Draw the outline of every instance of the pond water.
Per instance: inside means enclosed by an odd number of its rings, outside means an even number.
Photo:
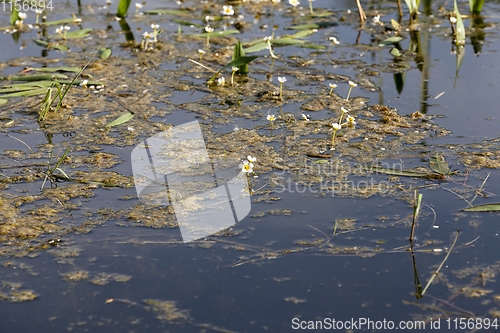
[[[498,332],[500,312],[500,289],[495,282],[500,272],[498,206],[494,212],[465,212],[466,207],[498,203],[497,190],[500,182],[499,105],[500,68],[498,63],[500,8],[498,0],[485,3],[474,29],[465,15],[466,41],[457,72],[457,52],[449,19],[453,2],[422,2],[419,17],[410,27],[408,9],[404,4],[400,30],[395,30],[391,20],[399,21],[396,1],[360,1],[369,19],[360,25],[355,1],[313,1],[313,18],[306,0],[294,9],[288,2],[248,1],[242,3],[153,1],[145,3],[136,17],[134,2],[125,21],[116,20],[103,2],[53,1],[54,10],[45,10],[46,22],[72,18],[73,13],[82,21],[69,23],[71,30],[92,29],[87,37],[62,39],[54,31],[60,24],[42,28],[34,26],[36,14],[30,11],[20,32],[5,31],[0,36],[1,77],[18,77],[25,68],[84,66],[98,48],[110,48],[111,56],[102,60],[98,55],[82,73],[83,78],[103,84],[102,90],[79,86],[70,89],[61,108],[39,120],[40,105],[46,94],[9,98],[5,87],[19,82],[2,80],[0,115],[0,303],[2,332],[109,332],[288,332],[303,328],[329,330],[334,321],[338,332],[385,331],[405,325],[421,330]],[[191,161],[205,156],[196,152],[183,159],[182,143],[172,145],[171,168],[181,161],[179,179],[165,173],[172,205],[158,204],[139,196],[135,150],[145,154],[143,140],[175,131],[191,121],[198,121],[204,141],[211,165]],[[255,157],[254,172],[242,177],[250,209],[246,213],[233,197],[230,208],[237,222],[217,233],[210,232],[188,243],[178,204],[183,203],[189,216],[199,218],[200,189],[215,188],[198,174],[206,169],[234,177],[248,155]],[[248,49],[272,34],[274,60],[267,48],[245,54],[258,57],[250,63],[248,75],[235,74],[232,86],[230,69],[222,72],[226,85],[207,84],[214,71],[229,63],[238,39]],[[216,31],[239,29],[239,34],[216,38],[189,37],[203,32],[206,15],[217,17],[228,3],[237,11],[229,18],[209,22]],[[154,23],[160,24],[159,41],[146,49],[141,35]],[[332,132],[332,123],[338,122],[343,107],[358,123]],[[423,195],[412,242],[409,242],[417,194]],[[104,126],[126,113],[134,113],[132,120],[109,128]],[[10,26],[10,9],[0,13],[0,27]],[[316,31],[309,27],[293,30],[286,28],[311,23],[324,24]],[[395,35],[403,39],[385,46],[378,44]],[[462,15],[469,13],[468,1],[457,4]],[[155,15],[146,12],[160,9],[178,11]],[[223,221],[222,212],[212,215],[212,223]],[[194,189],[180,181],[192,176]],[[279,76],[286,78],[280,99]],[[42,46],[33,40],[48,41],[52,44]],[[57,42],[69,50],[53,49]],[[116,13],[117,3],[111,4],[111,13]],[[383,25],[372,21],[378,14]],[[285,38],[298,32],[301,38]],[[330,83],[338,84],[330,95]],[[75,72],[60,72],[72,78]],[[348,80],[358,84],[351,90]],[[200,58],[199,49],[208,51]]]

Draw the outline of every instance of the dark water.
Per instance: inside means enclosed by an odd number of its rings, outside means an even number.
[[[282,176],[286,183],[269,194],[258,193],[253,200],[250,214],[229,230],[227,236],[210,236],[198,242],[184,244],[178,228],[145,228],[128,220],[124,210],[140,203],[133,188],[98,189],[91,199],[74,199],[81,207],[65,213],[62,223],[76,224],[90,220],[98,224],[87,233],[76,232],[63,235],[61,245],[37,252],[35,257],[2,257],[0,268],[1,293],[6,295],[15,290],[32,290],[37,296],[34,300],[16,303],[0,299],[0,326],[2,332],[65,331],[116,332],[291,332],[302,322],[368,320],[377,322],[375,329],[365,326],[352,331],[389,331],[378,326],[383,321],[394,321],[396,328],[401,321],[426,320],[426,333],[432,323],[441,323],[440,330],[458,331],[447,319],[478,317],[495,319],[498,314],[500,290],[493,280],[500,270],[498,258],[498,213],[463,213],[464,176],[448,182],[404,180],[405,185],[423,186],[424,202],[415,240],[415,253],[406,251],[413,207],[407,200],[383,194],[364,199],[360,196],[319,195],[296,182],[292,174],[275,170],[254,180],[254,188],[262,187],[271,174]],[[392,74],[381,70],[394,60],[386,46],[373,52],[370,32],[362,31],[357,45],[358,26],[354,19],[322,30],[308,38],[312,42],[329,46],[325,40],[334,34],[342,43],[330,52],[337,62],[333,64],[325,54],[318,55],[312,68],[317,72],[363,78],[357,67],[347,61],[358,60],[370,66],[378,73],[369,77],[379,91],[354,90],[351,96],[368,98],[368,104],[385,104],[406,115],[419,111],[438,116],[431,121],[451,131],[450,136],[429,138],[425,143],[429,152],[450,145],[464,145],[498,138],[499,119],[496,115],[499,100],[498,27],[500,8],[497,3],[486,3],[483,9],[485,21],[489,23],[481,53],[476,56],[469,42],[456,84],[455,54],[450,54],[451,40],[440,26],[425,25],[420,32],[425,46],[428,72],[424,75],[413,61],[407,71],[403,91],[398,94]],[[31,41],[37,36],[34,29],[15,42],[10,34],[1,35],[0,59],[4,61],[20,58],[29,65],[30,57],[41,57],[41,48]],[[51,19],[66,18],[73,12],[87,19],[81,26],[106,30],[105,10],[94,3],[57,2],[58,11],[51,14]],[[243,40],[269,35],[273,24],[277,25],[275,35],[285,34],[292,19],[275,8],[275,15],[254,18],[243,10],[251,27],[238,37]],[[163,122],[178,125],[198,118],[182,109],[182,104],[211,98],[207,91],[177,91],[168,100],[180,108],[173,110]],[[484,189],[495,195],[500,180],[498,169],[472,170],[466,184],[477,189],[490,172]],[[273,80],[288,68],[287,57],[312,57],[309,49],[282,47],[274,50],[283,57],[273,63]],[[46,143],[46,137],[35,121],[21,124],[28,132],[8,132],[34,148]],[[124,161],[109,169],[129,177],[132,173],[130,155],[133,147],[104,146],[106,152],[118,154]],[[130,58],[135,54],[119,46],[125,40],[117,22],[110,20],[109,43],[115,56]],[[268,123],[263,117],[257,120],[234,119],[228,123],[214,124],[213,132],[226,133],[236,128],[254,128]],[[454,242],[457,229],[460,233],[454,249],[425,296],[419,300],[415,294],[417,278],[423,288]],[[397,16],[394,2],[362,2],[371,15],[380,10],[386,25]],[[41,180],[33,183],[13,184],[3,195],[40,194]],[[326,8],[355,13],[355,1],[318,1],[313,2],[315,8]],[[301,80],[288,76],[287,88],[320,94],[328,83],[303,86]],[[26,145],[6,135],[0,142],[1,150],[26,150]],[[131,17],[127,20],[137,37],[148,27],[149,20]],[[158,21],[166,28],[166,39],[174,37],[178,27],[163,15]],[[333,235],[337,219],[356,219],[353,230],[340,229]],[[183,70],[189,66],[169,59],[160,65],[161,70]],[[251,77],[264,81],[270,62],[269,58]],[[65,281],[64,274],[81,270],[86,277],[78,281]],[[177,6],[169,1],[147,3],[144,9]],[[401,157],[407,167],[422,166],[422,159]],[[22,63],[3,69],[3,75],[10,75],[24,68]],[[44,58],[65,59],[65,52],[51,50]],[[70,139],[60,133],[53,135],[53,143],[62,143]],[[22,205],[24,210],[43,206],[48,200]],[[496,199],[478,196],[473,204],[492,203]],[[110,216],[94,213],[104,208],[121,213]],[[186,75],[180,79],[199,84],[205,80]],[[330,110],[311,113],[313,118],[329,117]],[[335,91],[341,96],[347,96],[348,86],[344,84]],[[448,162],[456,169],[464,170],[455,157]],[[200,46],[184,43],[186,51],[193,52]],[[2,26],[8,25],[8,12],[1,15]],[[387,175],[369,175],[377,181],[387,180]],[[258,201],[267,195],[280,198],[275,201]],[[461,293],[459,288],[478,289],[475,293]],[[290,112],[301,112],[297,105],[288,105]],[[408,49],[409,40],[401,41],[401,49]],[[440,2],[431,6],[437,17]],[[3,157],[3,165],[13,163],[11,159]],[[423,22],[433,18],[421,13]],[[499,330],[491,327],[480,331],[494,332]],[[281,142],[269,142],[279,150]],[[15,113],[13,120],[27,115]],[[265,50],[255,54],[267,55]]]

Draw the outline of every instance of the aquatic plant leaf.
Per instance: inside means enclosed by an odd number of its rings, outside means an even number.
[[[287,37],[283,37],[283,38],[272,39],[271,42],[271,44],[283,44],[288,45],[301,44],[305,43],[305,41],[298,39],[291,38]]]
[[[322,164],[327,163],[330,161],[328,160],[322,159],[320,160],[316,160],[311,163],[313,163],[318,164]]]
[[[100,50],[99,57],[102,59],[106,59],[111,55],[112,51],[112,50],[108,48],[104,48]]]
[[[484,212],[495,212],[500,211],[500,203],[497,203],[493,204],[485,204],[471,207],[464,209],[461,210],[463,211]]]
[[[247,53],[251,53],[260,51],[265,49],[268,47],[268,43],[266,42],[260,42],[258,43],[253,45],[243,50]]]
[[[171,21],[174,22],[184,26],[193,26],[199,28],[203,28],[203,26],[198,24],[186,21],[175,19]]]
[[[405,2],[407,5],[411,14],[417,13],[418,7],[416,0],[405,0]]]
[[[119,125],[127,122],[131,120],[134,116],[134,114],[128,112],[120,116],[110,123],[105,126],[106,127],[110,127]]]
[[[444,175],[448,175],[451,171],[445,159],[441,154],[437,153],[435,153],[430,159],[430,166],[433,171],[439,174]]]
[[[374,165],[370,165],[368,166],[360,166],[361,170],[371,171],[380,173],[393,175],[400,176],[416,177],[433,178],[443,178],[441,177],[432,177],[435,176],[429,173],[425,172],[410,170],[405,170],[386,168],[381,167]],[[439,175],[435,175],[436,176],[441,176]]]
[[[205,33],[189,35],[187,37],[193,38],[198,37],[202,37],[206,38],[207,36],[211,38],[222,37],[229,36],[235,34],[240,33],[239,30],[225,30],[223,31],[216,31],[209,33]]]
[[[19,20],[20,20],[18,13],[19,15],[19,13],[15,7],[15,4],[12,4],[12,10],[10,18],[10,22],[11,26],[14,26],[16,21]]]
[[[319,45],[308,44],[306,45],[297,45],[297,46],[305,48],[314,49],[324,49],[327,47]]]
[[[78,31],[68,32],[66,35],[66,39],[73,38],[81,38],[90,36],[89,32],[93,30],[94,29],[87,28],[86,29],[76,30]]]
[[[396,43],[402,40],[403,40],[403,38],[399,36],[392,36],[378,43],[379,46],[384,46]]]
[[[144,11],[144,14],[153,15],[158,15],[162,14],[169,15],[186,15],[191,13],[190,11],[182,10],[150,10],[148,11]]]
[[[457,46],[466,44],[465,43],[465,29],[460,13],[459,13],[456,0],[454,0],[454,7],[457,21],[456,22],[456,40]]]
[[[66,72],[78,72],[82,69],[78,67],[66,67],[62,66],[60,67],[45,67],[35,68],[31,68],[32,71],[43,72],[59,72],[57,71]]]
[[[458,77],[459,70],[464,59],[465,53],[465,47],[461,46],[460,45],[457,49],[456,60],[456,72],[454,84],[454,88],[456,86],[456,82]]]
[[[391,20],[391,24],[394,30],[398,31],[402,30],[402,28],[401,24],[399,24],[396,20],[392,19]]]
[[[480,15],[481,10],[484,3],[484,0],[469,0],[470,9],[472,14]]]
[[[323,22],[306,24],[288,27],[284,29],[288,30],[296,30],[313,29],[317,29],[335,25],[339,24],[338,23],[337,21],[331,21],[327,22]]]
[[[12,93],[6,94],[1,96],[2,98],[11,97],[23,97],[45,94],[47,93],[47,88],[41,88],[39,89],[23,91]]]
[[[304,20],[309,20],[315,18],[321,17],[325,17],[335,14],[332,12],[324,11],[326,12],[316,13],[312,14],[314,15],[302,16],[298,17],[295,19]]]
[[[117,11],[117,17],[121,18],[125,18],[127,12],[130,6],[131,2],[131,0],[120,0]]]
[[[240,41],[238,40],[235,46],[233,54],[232,60],[236,60],[238,58],[245,56],[245,52],[242,46]],[[247,74],[248,72],[248,64],[243,64],[245,65],[240,65],[238,70],[240,74]]]
[[[73,17],[75,18],[71,18],[58,20],[47,22],[41,22],[40,24],[45,26],[62,25],[69,23],[72,23],[76,21],[81,21],[80,19]]]
[[[41,81],[45,80],[62,79],[66,79],[69,77],[63,74],[42,74],[40,75],[28,75],[22,76],[6,77],[0,78],[0,79],[4,80],[17,81]]]
[[[288,37],[291,38],[303,38],[308,36],[311,35],[316,32],[314,29],[304,29],[306,30],[301,30],[290,36]]]
[[[239,66],[247,64],[253,60],[257,58],[257,56],[243,56],[245,57],[240,57],[231,61],[231,62],[227,64],[218,71],[212,78],[207,81],[207,83],[209,83],[214,80],[217,75],[223,70],[232,67],[239,67]]]
[[[65,45],[59,45],[54,43],[50,43],[40,40],[35,39],[34,42],[39,45],[42,46],[59,50],[60,50],[62,51],[70,49]]]
[[[395,47],[391,49],[390,54],[396,57],[400,57],[401,55],[400,51]]]
[[[49,87],[53,85],[55,81],[34,81],[36,82],[19,83],[8,85],[3,86],[1,91],[3,91],[6,89],[18,89],[27,88],[34,89],[44,87]]]

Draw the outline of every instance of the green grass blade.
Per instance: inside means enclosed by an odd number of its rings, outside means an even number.
[[[466,208],[461,210],[464,211],[470,212],[468,211],[477,212],[496,212],[500,211],[500,203],[496,203],[494,204],[488,204],[480,205],[472,207]]]
[[[464,45],[465,43],[465,29],[459,10],[458,12],[458,8],[456,0],[454,0],[454,7],[457,21],[456,24],[456,31],[457,35],[456,38],[457,42],[457,46]]]
[[[118,7],[117,14],[118,17],[123,19],[126,15],[131,3],[131,0],[120,0]]]
[[[116,126],[127,122],[131,120],[134,116],[135,115],[129,112],[128,112],[125,114],[120,116],[110,123],[105,126],[106,128],[109,127]]]
[[[484,3],[484,0],[469,0],[470,9],[472,14],[479,15],[480,15],[480,13]]]
[[[51,170],[50,171],[51,175],[56,169],[58,169],[63,160],[66,156],[68,152],[71,147],[70,145],[66,150],[65,152],[61,158],[56,166]]]
[[[238,58],[245,56],[245,52],[242,46],[240,41],[238,40],[235,46],[233,54],[232,60],[236,60]],[[244,64],[239,66],[239,73],[242,74],[247,74],[248,72],[248,64]]]

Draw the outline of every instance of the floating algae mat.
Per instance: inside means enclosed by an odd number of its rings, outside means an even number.
[[[424,2],[417,11],[403,3],[401,19],[395,2],[361,2],[368,20],[361,23],[355,2],[293,2],[252,1],[238,2],[155,1],[127,6],[127,0],[115,4],[53,1],[43,12],[6,10],[0,16],[2,47],[0,54],[0,284],[1,331],[55,331],[286,332],[300,328],[385,332],[393,327],[429,330],[498,331],[500,307],[498,240],[500,161],[498,101],[499,4],[474,1],[443,4]]]

